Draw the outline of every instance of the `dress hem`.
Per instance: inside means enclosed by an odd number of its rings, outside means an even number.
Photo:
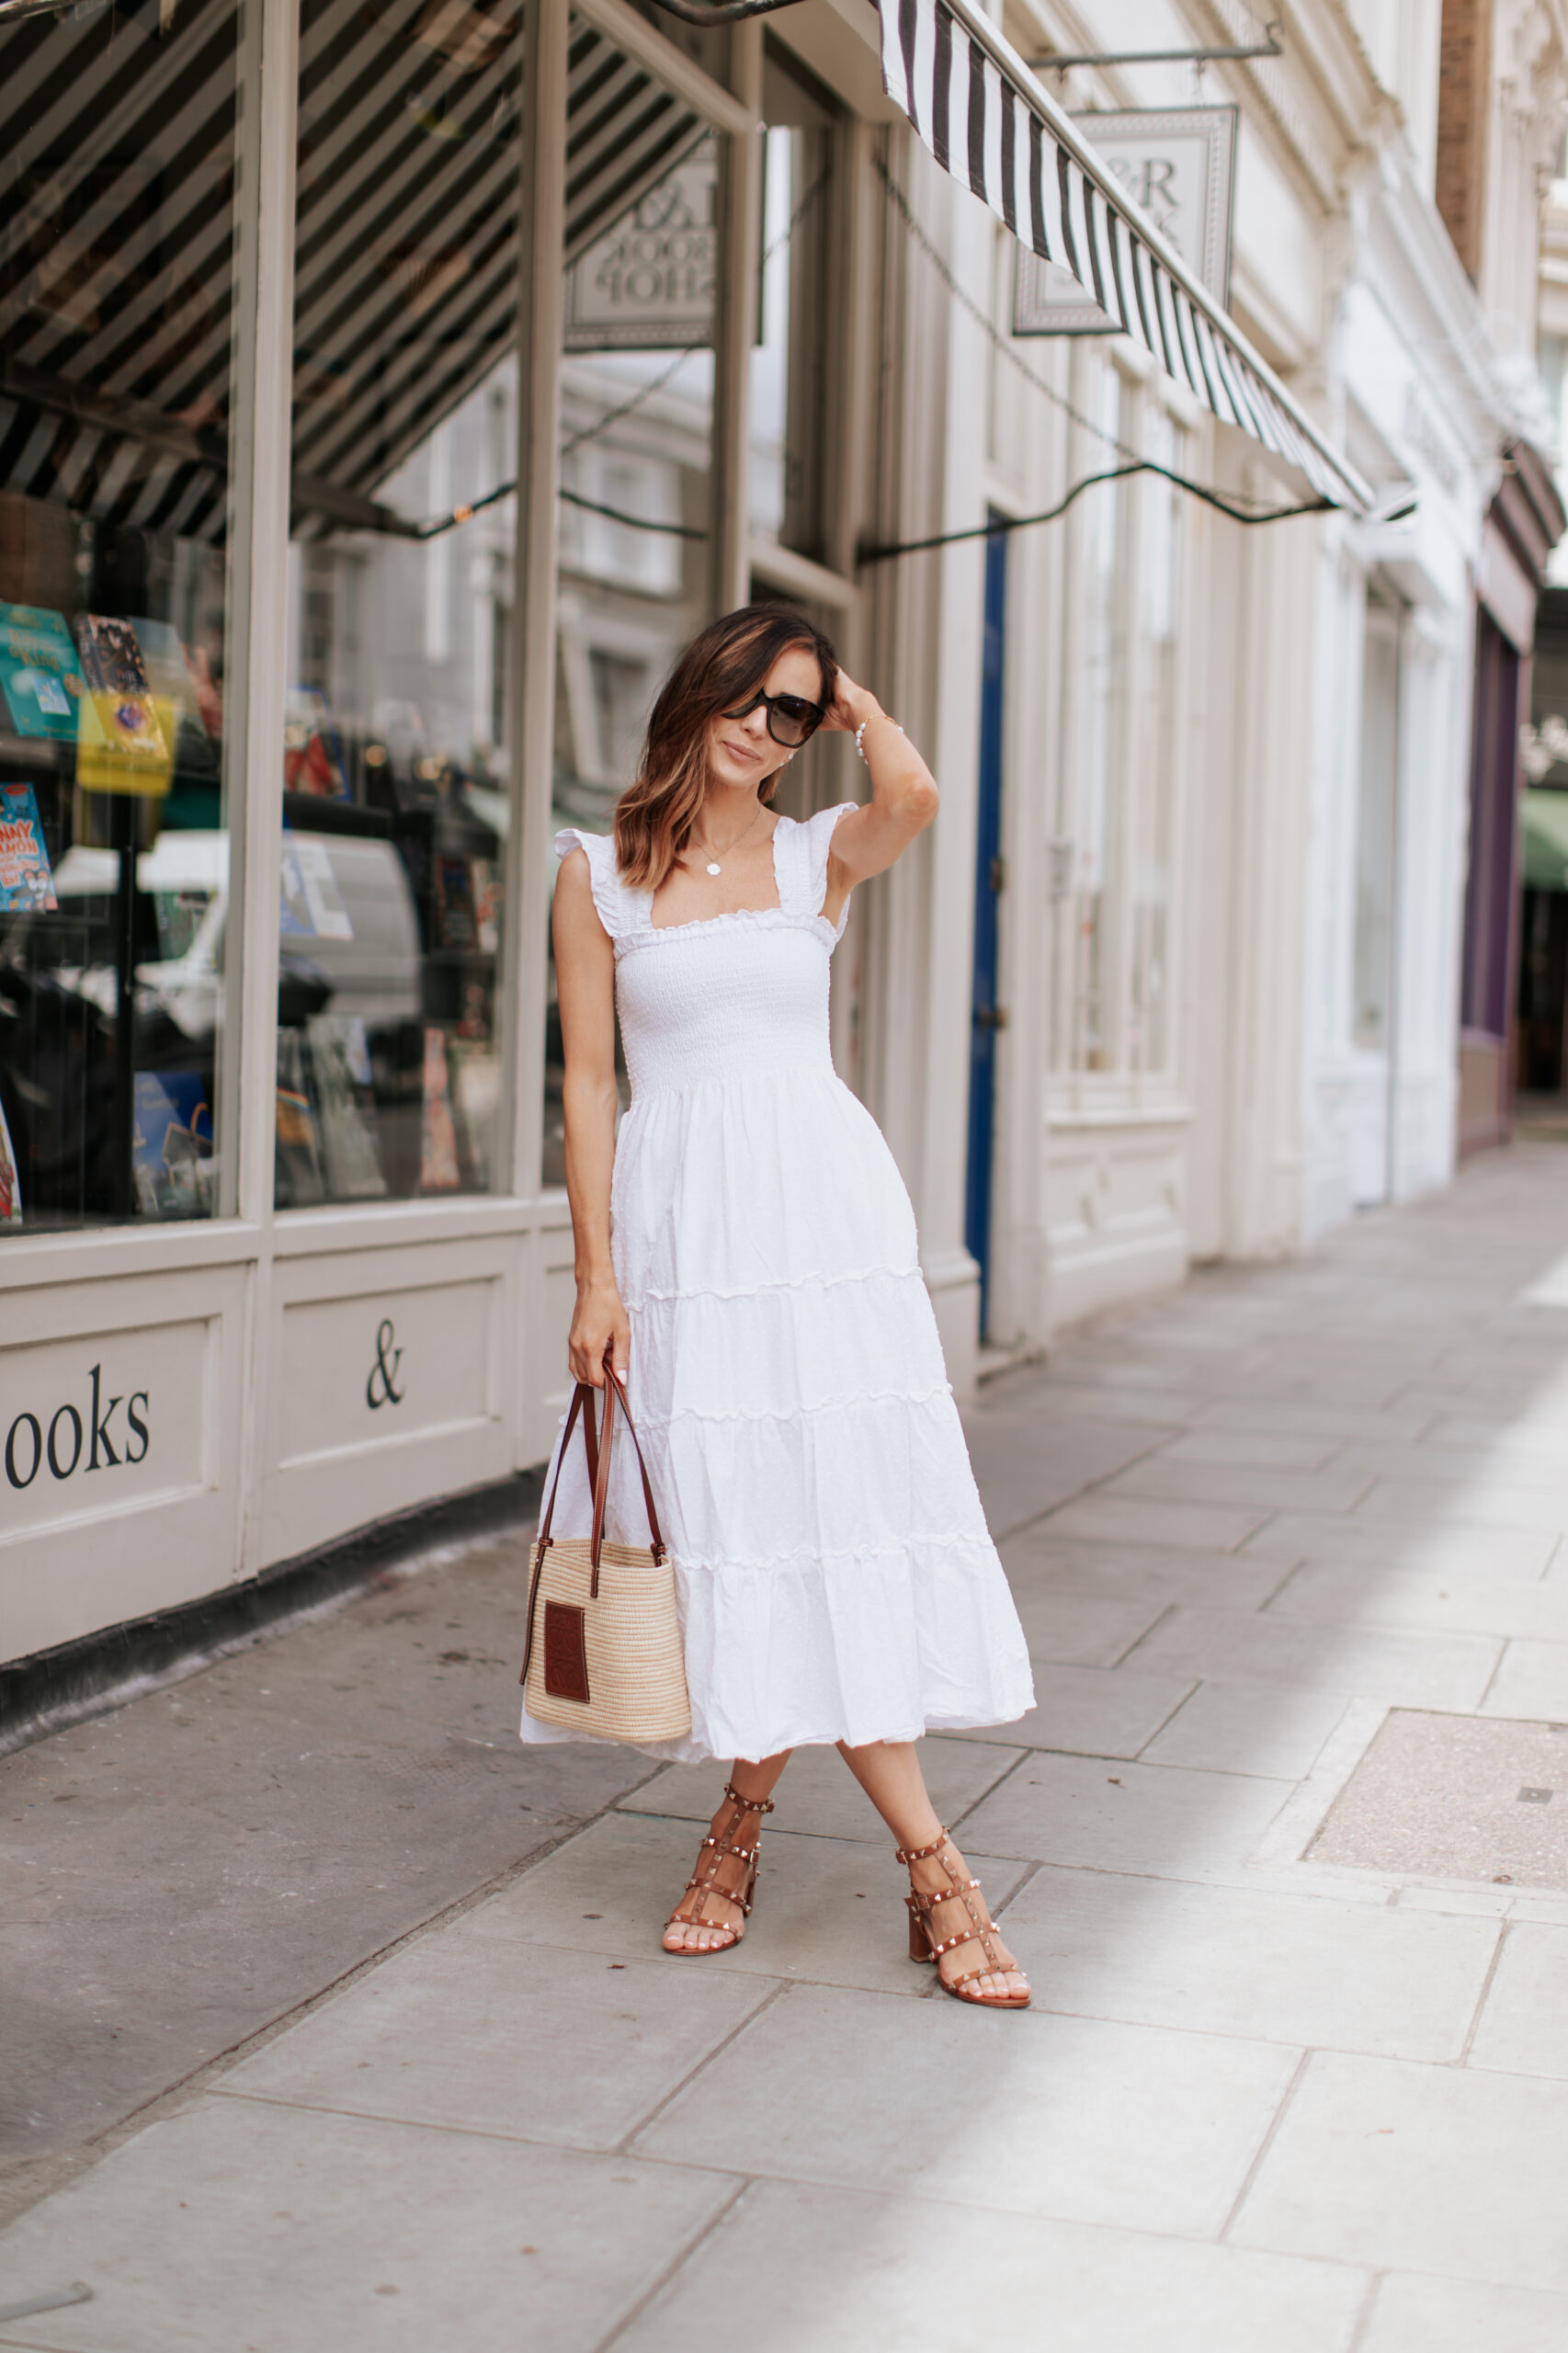
[[[932,1733],[949,1733],[993,1729],[1021,1721],[1036,1703],[1032,1692],[1028,1700],[1011,1712],[1001,1716],[964,1714],[928,1716],[919,1729],[903,1728],[851,1737],[847,1731],[810,1733],[778,1739],[754,1751],[756,1757],[799,1748],[912,1743]],[[533,1722],[524,1709],[519,1735],[525,1745],[550,1745],[567,1743],[629,1749],[666,1762],[697,1763],[730,1758],[747,1759],[753,1753],[743,1745],[717,1749],[707,1746],[694,1735],[660,1743],[619,1741]]]

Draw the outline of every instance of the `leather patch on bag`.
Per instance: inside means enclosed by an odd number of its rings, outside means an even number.
[[[585,1646],[585,1620],[584,1608],[547,1599],[545,1604],[543,1635],[544,1688],[547,1695],[588,1705],[590,1698]]]

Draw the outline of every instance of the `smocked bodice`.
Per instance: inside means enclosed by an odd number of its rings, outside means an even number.
[[[617,1005],[634,1105],[656,1093],[792,1071],[833,1077],[828,1021],[830,958],[847,915],[832,926],[822,914],[831,835],[846,804],[801,824],[780,817],[774,837],[774,868],[780,904],[663,928],[653,926],[651,892],[630,891],[615,870],[613,841],[572,830],[557,835],[558,855],[580,845],[588,856],[596,906],[615,947]]]

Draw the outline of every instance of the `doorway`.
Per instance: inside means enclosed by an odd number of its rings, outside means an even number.
[[[1005,635],[1007,536],[998,529],[986,540],[984,580],[965,1231],[966,1246],[980,1270],[980,1329],[983,1339],[989,1331],[995,1096],[996,1037],[1006,1017],[997,1003],[999,952],[999,899],[1004,884],[1002,826]],[[993,511],[987,521],[999,525],[1002,518]]]

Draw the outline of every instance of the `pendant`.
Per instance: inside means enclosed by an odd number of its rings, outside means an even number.
[[[721,872],[721,865],[716,861],[710,861],[707,864],[706,870],[710,876],[718,876]]]

